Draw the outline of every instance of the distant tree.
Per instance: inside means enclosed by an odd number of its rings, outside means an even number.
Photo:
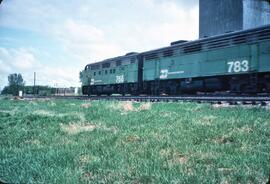
[[[10,74],[8,77],[9,86],[14,86],[12,85],[20,86],[24,86],[24,82],[21,74],[13,73],[15,74]]]
[[[4,88],[2,92],[2,94],[11,94],[15,96],[16,95],[18,95],[20,90],[23,90],[24,84],[25,84],[23,78],[21,74],[13,73],[15,74],[10,74],[8,77],[8,79],[9,85]]]
[[[9,86],[5,86],[1,92],[1,94],[7,95],[8,94],[12,94]]]
[[[83,71],[80,71],[79,75],[80,81],[81,83],[83,79]]]

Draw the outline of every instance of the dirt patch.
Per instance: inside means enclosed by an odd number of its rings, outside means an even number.
[[[126,102],[118,102],[112,103],[107,106],[106,107],[110,109],[117,110],[119,110],[123,112],[123,114],[127,114],[125,113],[128,112],[134,111],[135,107],[134,109],[133,102],[129,101],[124,101]]]
[[[90,124],[77,124],[79,123],[75,124],[71,123],[67,125],[62,124],[60,125],[62,130],[63,131],[71,135],[73,135],[83,132],[90,132],[94,131],[97,127],[96,125]]]
[[[99,128],[105,131],[112,132],[110,133],[116,134],[118,131],[119,130],[115,127],[109,127],[103,126],[99,126]]]
[[[35,145],[39,146],[41,143],[39,140],[35,139],[33,140],[27,140],[23,143]]]
[[[90,162],[91,161],[91,157],[88,155],[81,155],[78,159],[78,161],[80,165],[84,165]]]
[[[175,166],[176,165],[180,165],[178,164],[182,165],[186,164],[189,160],[188,156],[179,152],[178,150],[170,149],[163,149],[159,151],[161,152],[160,153],[161,157],[163,157],[167,159],[167,163],[169,167]]]
[[[134,111],[134,107],[132,102],[129,101],[127,102],[120,103],[120,108],[125,111]]]
[[[35,106],[37,105],[37,102],[33,101],[29,101],[29,104]]]
[[[1,113],[3,113],[13,116],[15,113],[11,110],[0,110]]]
[[[52,107],[56,106],[56,103],[52,101],[51,102],[50,100],[49,105]]]
[[[12,100],[19,100],[23,101],[24,99],[22,97],[16,96],[11,99]]]
[[[177,162],[176,163],[182,164],[186,164],[188,161],[189,160],[188,157],[182,154],[178,154],[174,156],[175,158],[173,159]]]
[[[80,120],[81,122],[85,122],[86,120],[84,113],[74,113],[70,114],[73,116],[77,116]]]
[[[208,125],[212,125],[217,118],[216,116],[210,115],[205,115],[207,116],[203,116],[199,122],[201,123],[199,124]]]
[[[244,127],[238,128],[233,129],[233,133],[247,133],[247,134],[252,132],[253,130],[253,129],[247,126],[242,126]]]
[[[140,137],[136,135],[129,135],[129,136],[125,138],[125,142],[134,143],[141,142],[142,141]]]
[[[52,111],[42,110],[41,110],[37,110],[33,112],[34,115],[38,115],[42,116],[53,117],[57,115]]]
[[[81,179],[83,181],[81,182],[86,182],[90,181],[94,178],[94,174],[92,172],[88,171],[86,172],[84,172]]]
[[[31,99],[31,101],[42,102],[48,102],[54,100],[50,98],[44,98],[36,99],[38,98],[34,99]]]
[[[172,113],[170,112],[163,112],[161,113],[162,117],[172,117]]]
[[[68,145],[75,145],[79,144],[75,141],[66,136],[62,136],[62,137],[58,143],[60,145],[65,145],[63,146]]]
[[[235,171],[235,169],[231,168],[218,168],[218,171],[224,174],[230,174],[230,173]]]
[[[14,116],[18,111],[19,113],[18,107],[13,108],[15,109],[9,110],[0,110],[0,112],[8,114],[11,116]]]
[[[231,184],[232,182],[231,183],[230,178],[224,177],[222,177],[220,184]]]
[[[91,107],[91,104],[89,103],[83,103],[85,104],[81,104],[81,108],[83,108],[87,109]]]
[[[167,163],[169,167],[177,166],[178,165],[185,165],[188,161],[189,160],[187,156],[179,154],[178,156],[174,156],[173,158],[168,160]]]
[[[231,105],[227,103],[222,103],[224,104],[213,104],[212,107],[216,109],[218,108],[222,108],[235,107],[234,105]]]
[[[123,112],[124,115],[126,112],[131,112],[146,111],[151,109],[152,108],[152,104],[150,103],[143,103],[138,107],[134,107],[134,103],[135,103],[137,102],[128,101],[124,102],[120,102],[111,108],[115,109],[120,110]]]
[[[78,118],[80,122],[85,122],[86,120],[84,113],[75,113],[77,112],[71,113],[56,113],[53,111],[44,110],[40,109],[42,110],[37,110],[32,113],[32,114],[41,116],[50,117],[60,117],[60,118],[68,116],[76,117]]]
[[[151,103],[143,103],[143,105],[142,103],[138,109],[140,111],[146,111],[151,109],[152,105]]]
[[[191,110],[191,111],[196,112],[194,111],[198,112],[203,110],[203,106],[199,105],[198,105]]]
[[[163,150],[159,150],[161,151],[159,152],[162,157],[167,157],[171,154],[171,150],[169,149],[161,149]]]
[[[260,105],[244,104],[239,104],[239,103],[235,105],[232,105],[228,103],[225,103],[221,104],[213,104],[212,107],[213,109],[226,108],[235,108],[239,107],[243,108],[248,109],[260,108],[261,107]],[[268,106],[264,107],[264,108],[268,108],[266,107]],[[270,108],[269,109],[270,111]]]
[[[169,118],[174,117],[178,115],[176,112],[162,112],[160,113],[161,117],[165,118]]]
[[[235,140],[231,137],[221,137],[214,139],[214,142],[218,144],[231,144],[235,142]]]
[[[199,151],[201,152],[197,152],[191,155],[194,157],[202,159],[213,159],[217,157],[218,157],[218,153],[214,152],[215,153],[211,152],[203,152]]]
[[[268,104],[268,105],[264,107],[264,109],[270,111],[270,104]]]

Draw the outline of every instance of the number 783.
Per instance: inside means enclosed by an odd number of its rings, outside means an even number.
[[[227,62],[228,66],[228,73],[232,73],[245,72],[249,71],[249,62],[248,60],[245,60],[241,61],[235,61]]]

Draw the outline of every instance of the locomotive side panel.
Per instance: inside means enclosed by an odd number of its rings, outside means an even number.
[[[102,67],[101,69],[97,70],[91,70],[91,81],[92,81],[91,85],[106,85],[115,84],[128,83],[132,83],[137,82],[138,74],[138,62],[136,61],[134,61],[134,63],[127,62],[119,63],[118,65],[113,63],[111,63],[109,67]]]
[[[113,59],[107,60],[97,63],[88,65],[83,72],[83,80],[82,85],[84,89],[84,94],[90,95],[95,94],[93,95],[105,94],[122,93],[126,91],[130,91],[134,90],[137,86],[136,84],[138,80],[138,60],[136,56],[124,56]]]
[[[263,42],[259,44],[259,67],[258,65],[259,69],[259,72],[270,72],[270,41],[266,41],[268,42]]]
[[[159,63],[159,59],[154,59],[152,60],[144,61],[143,66],[143,81],[148,81],[155,80],[156,76],[159,74],[158,70],[159,66],[158,68]]]
[[[231,75],[248,73],[257,69],[257,63],[256,59],[251,58],[251,45],[247,45],[243,44],[245,45],[239,45],[239,46],[222,49],[212,51],[208,51],[207,61],[200,63],[201,67],[201,73],[200,71],[201,76],[210,76]]]
[[[159,80],[180,79],[190,78],[205,77],[217,76],[228,75],[243,74],[258,71],[258,63],[257,56],[258,54],[256,48],[258,44],[254,44],[250,45],[243,44],[243,45],[220,49],[207,51],[191,54],[175,56],[168,58],[164,58],[153,60],[148,61],[144,61],[143,76],[143,81],[149,81],[159,79]],[[262,56],[262,65],[265,66],[265,65],[269,67],[265,61],[267,56]]]

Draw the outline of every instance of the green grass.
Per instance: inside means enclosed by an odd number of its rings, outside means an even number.
[[[3,99],[0,102],[0,180],[12,183],[266,183],[270,173],[270,112],[261,108],[253,108],[249,109],[241,107],[229,108],[216,108],[206,104],[184,103],[162,103],[148,104],[117,102],[88,102],[73,100],[55,100],[23,101]]]

